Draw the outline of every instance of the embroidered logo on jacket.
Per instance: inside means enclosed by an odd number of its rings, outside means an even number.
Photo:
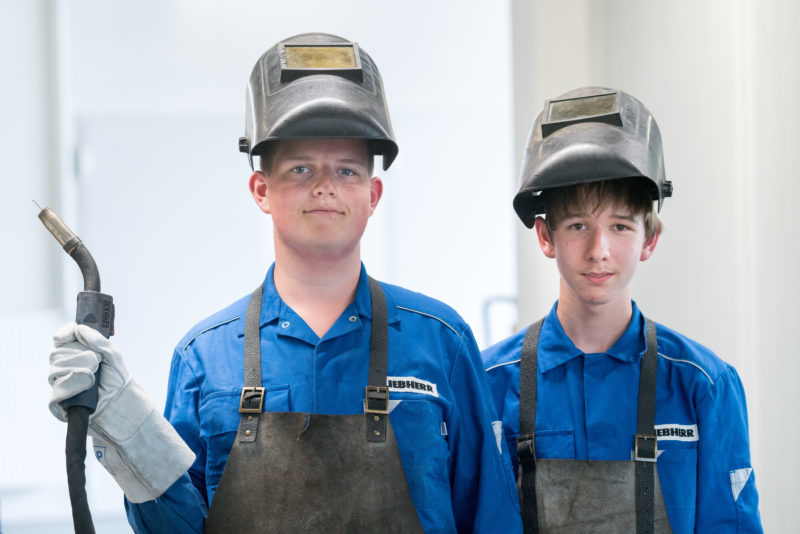
[[[660,441],[671,440],[689,442],[699,440],[699,434],[697,425],[663,424],[665,425],[655,425],[655,430],[657,438]]]
[[[387,385],[390,391],[397,392],[405,392],[426,394],[438,398],[438,393],[436,384],[414,377],[387,377]]]

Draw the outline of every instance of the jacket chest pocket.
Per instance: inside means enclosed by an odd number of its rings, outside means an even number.
[[[201,436],[206,443],[206,461],[205,472],[207,489],[210,495],[214,492],[221,477],[236,436],[240,419],[239,407],[242,389],[211,393],[205,397],[199,408],[199,415],[201,419]],[[288,384],[266,386],[263,411],[270,411],[283,412],[289,411],[290,391]]]
[[[552,430],[537,430],[535,434],[535,449],[537,458],[558,459],[570,459],[575,458],[575,444],[574,431],[571,429],[554,429]]]
[[[658,457],[657,466],[659,479],[662,489],[666,506],[674,532],[689,531],[694,530],[697,498],[697,473],[698,451],[697,447],[671,446],[665,442],[658,441],[659,448],[664,450]]]
[[[390,418],[411,493],[415,496],[415,505],[420,508],[441,506],[442,495],[449,495],[450,490],[449,485],[448,465],[449,449],[447,438],[448,429],[444,421],[442,409],[438,403],[425,400],[412,400],[404,399],[390,412]]]

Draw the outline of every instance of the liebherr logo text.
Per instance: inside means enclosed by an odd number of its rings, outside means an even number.
[[[436,384],[414,377],[387,377],[387,385],[390,391],[401,392],[418,393],[438,397],[438,393]]]
[[[666,425],[655,425],[655,430],[657,438],[660,441],[668,440],[685,441],[699,441],[699,435],[697,425],[664,424]]]

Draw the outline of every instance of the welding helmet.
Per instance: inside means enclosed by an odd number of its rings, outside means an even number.
[[[398,152],[385,99],[381,76],[373,60],[358,44],[333,35],[321,33],[308,33],[291,37],[278,43],[261,56],[252,71],[246,93],[246,115],[245,136],[239,139],[240,151],[246,153],[252,169],[254,156],[263,154],[269,142],[277,140],[319,138],[349,138],[366,140],[371,154],[382,154],[384,170],[388,169]]]
[[[554,189],[577,184],[625,178],[639,178],[647,182],[660,211],[664,198],[672,195],[672,183],[666,179],[660,130],[652,114],[633,96],[618,90],[596,87],[587,87],[574,90],[546,102],[533,125],[522,166],[520,189],[512,203],[518,216],[528,228],[533,228],[536,216],[545,213],[549,193]]]

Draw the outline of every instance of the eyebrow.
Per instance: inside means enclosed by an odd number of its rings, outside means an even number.
[[[562,218],[564,219],[579,218],[588,216],[588,213],[584,212],[575,212],[571,213],[566,213]]]
[[[284,158],[284,161],[291,162],[307,162],[315,160],[312,156],[299,155],[289,155]],[[342,164],[357,164],[365,166],[368,164],[365,160],[360,160],[356,158],[342,157],[344,158],[337,159],[336,162]]]
[[[353,158],[342,158],[337,161],[340,163],[344,163],[353,164],[366,165],[366,161],[361,159]]]
[[[613,218],[627,220],[627,221],[636,222],[636,216],[632,214],[612,213],[611,216]],[[588,217],[590,213],[584,212],[575,212],[571,213],[568,213],[563,216],[563,219],[567,219]]]

